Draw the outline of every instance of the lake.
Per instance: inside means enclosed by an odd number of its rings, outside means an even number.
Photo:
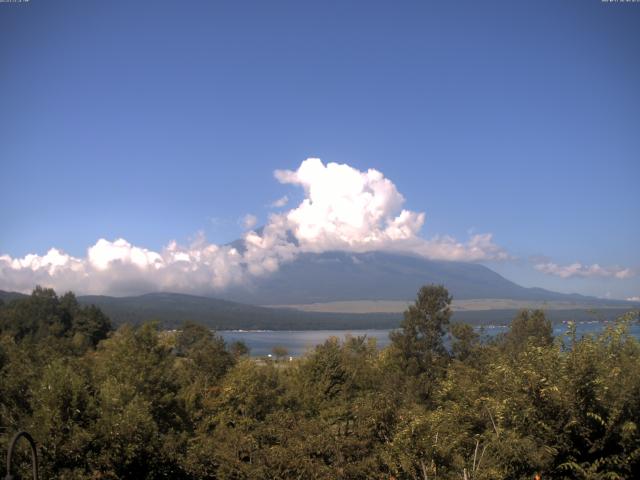
[[[345,335],[358,336],[366,336],[370,338],[375,338],[378,346],[382,348],[389,344],[389,329],[372,330],[317,330],[295,331],[218,331],[227,343],[240,340],[244,342],[250,349],[251,356],[265,356],[272,353],[273,346],[282,346],[286,348],[291,356],[300,356],[317,345],[322,343],[327,339],[333,336],[343,339]],[[578,322],[576,326],[578,336],[599,333],[607,324],[600,322]],[[508,331],[508,326],[484,326],[484,333],[490,337]],[[554,326],[554,334],[558,336],[566,332],[567,324],[559,324]],[[640,339],[640,323],[631,325],[630,333]]]

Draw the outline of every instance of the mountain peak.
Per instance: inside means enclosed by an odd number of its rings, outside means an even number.
[[[539,301],[566,300],[578,301],[582,299],[597,300],[593,298],[559,293],[537,288],[526,288],[508,280],[482,264],[427,259],[416,255],[393,252],[375,251],[360,253],[340,251],[330,251],[321,253],[303,253],[291,262],[282,264],[278,271],[266,276],[253,279],[249,285],[231,287],[222,295],[226,298],[243,303],[289,305],[358,300],[411,300],[422,285],[433,283],[445,285],[455,299],[480,299],[484,298]]]

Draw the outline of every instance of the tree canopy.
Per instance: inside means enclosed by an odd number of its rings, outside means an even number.
[[[12,433],[22,428],[32,433],[39,447],[43,478],[60,479],[338,479],[532,479],[536,473],[547,479],[640,479],[640,342],[628,332],[630,316],[608,326],[598,335],[579,337],[571,327],[564,336],[553,338],[544,311],[520,312],[506,335],[487,342],[470,326],[449,323],[451,298],[443,286],[427,286],[421,289],[388,348],[380,349],[367,337],[330,338],[300,358],[285,362],[248,357],[245,345],[227,345],[216,332],[189,322],[177,331],[163,331],[154,323],[110,329],[108,319],[96,308],[78,306],[72,293],[59,297],[51,290],[37,288],[29,298],[0,304],[0,443],[3,449]]]

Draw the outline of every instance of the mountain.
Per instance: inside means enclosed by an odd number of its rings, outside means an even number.
[[[319,303],[354,301],[412,301],[421,286],[432,283],[445,285],[455,300],[480,299],[495,299],[536,302],[561,302],[578,305],[631,306],[629,302],[616,300],[602,299],[575,294],[565,294],[538,288],[525,288],[503,277],[486,266],[472,263],[430,260],[412,255],[384,252],[353,253],[334,251],[333,252],[300,254],[295,260],[280,265],[279,271],[260,277],[255,277],[247,283],[215,293],[215,297],[243,304],[260,305],[301,305]],[[4,292],[0,298],[10,298],[17,294]],[[242,251],[241,240],[232,244]]]
[[[403,254],[380,252],[357,253],[337,252],[327,252],[319,254],[309,253],[300,255],[296,260],[282,265],[278,271],[270,275],[255,279],[250,284],[228,289],[222,294],[226,299],[259,305],[291,305],[358,300],[411,300],[422,285],[433,283],[445,285],[455,299],[503,299],[537,301],[557,301],[594,304],[606,301],[576,294],[563,294],[539,288],[526,288],[506,279],[486,266],[472,263],[429,260],[421,257]],[[626,303],[606,300],[607,304],[629,305]]]
[[[9,292],[1,290],[0,291],[0,302],[4,302],[6,303],[12,300],[26,297],[26,295],[21,293],[15,292]]]
[[[428,283],[445,284],[454,298],[454,320],[485,324],[506,324],[520,308],[544,308],[553,321],[594,319],[589,309],[598,308],[600,318],[609,319],[639,306],[631,302],[599,299],[575,294],[564,294],[537,288],[526,288],[506,279],[485,266],[471,263],[428,260],[420,257],[386,252],[352,253],[342,252],[304,253],[269,276],[254,279],[247,285],[233,287],[219,294],[224,299],[174,293],[150,293],[145,295],[125,297],[95,296],[78,296],[80,303],[97,305],[117,324],[158,320],[167,328],[176,328],[188,319],[218,329],[269,329],[282,330],[392,328],[398,325],[407,301],[413,300],[419,288]],[[376,307],[357,310],[330,309],[326,306],[333,302],[359,303],[372,303]],[[7,302],[23,294],[0,291],[0,300]],[[396,303],[393,310],[377,309],[385,302]],[[267,308],[259,305],[280,305],[280,308]],[[307,308],[310,304],[319,304],[316,310]]]
[[[186,321],[193,321],[218,330],[236,329],[257,330],[317,330],[322,329],[349,330],[397,328],[402,317],[400,312],[376,313],[340,313],[310,312],[292,309],[262,307],[206,297],[172,293],[152,293],[133,297],[87,296],[78,296],[79,303],[87,305],[93,304],[101,308],[110,318],[116,326],[124,323],[139,324],[152,320],[159,321],[165,329],[178,328]],[[496,309],[492,310],[454,311],[453,320],[480,325],[499,324],[506,325],[516,314],[518,309]],[[547,311],[548,318],[555,322],[571,319],[578,321],[599,319],[612,320],[630,309],[622,307],[600,309],[595,317],[587,308],[576,308]],[[0,298],[6,302],[20,298],[27,298],[24,294],[0,291]]]
[[[143,295],[128,297],[88,296],[79,296],[78,301],[83,304],[93,304],[101,308],[112,320],[115,324],[129,323],[136,324],[151,320],[160,321],[165,328],[177,328],[185,321],[193,321],[217,329],[262,329],[285,330],[392,328],[398,325],[401,315],[396,313],[353,314],[308,312],[291,309],[275,309],[206,297],[173,293],[151,293]]]
[[[218,330],[242,329],[251,330],[308,330],[329,329],[344,330],[397,328],[402,318],[402,313],[338,313],[312,312],[283,308],[269,308],[206,297],[172,293],[153,293],[134,297],[78,296],[79,303],[97,305],[109,316],[116,325],[124,323],[138,324],[151,320],[157,320],[166,328],[178,328],[187,320],[196,322]],[[500,309],[496,310],[454,311],[452,320],[481,325],[498,324],[507,325],[517,313],[519,309]],[[588,309],[580,308],[546,311],[550,321],[557,322],[569,319],[579,321],[599,319],[612,320],[629,310],[628,307],[600,309],[595,317]]]
[[[262,330],[371,329],[397,328],[402,315],[398,313],[338,313],[308,312],[292,309],[269,308],[207,297],[174,293],[150,293],[144,295],[125,297],[116,297],[100,295],[77,295],[79,303],[85,305],[96,305],[110,318],[114,325],[128,324],[139,324],[149,321],[159,321],[165,329],[178,328],[186,321],[192,321],[219,330],[235,329]],[[8,303],[13,300],[27,298],[28,295],[16,292],[8,292],[0,290],[0,302]]]

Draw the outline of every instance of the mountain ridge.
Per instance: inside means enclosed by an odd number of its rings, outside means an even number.
[[[453,320],[484,324],[506,324],[521,308],[545,308],[553,322],[574,319],[591,319],[589,310],[596,308],[603,319],[610,319],[637,306],[637,302],[603,299],[576,294],[564,294],[535,287],[531,288],[522,287],[483,265],[471,263],[428,260],[418,256],[386,252],[351,253],[347,252],[303,253],[271,275],[252,279],[248,284],[229,288],[218,297],[168,292],[152,292],[135,296],[77,295],[80,303],[97,305],[117,324],[159,320],[165,328],[177,328],[186,320],[195,321],[216,329],[264,329],[289,330],[396,328],[402,317],[402,310],[331,310],[322,304],[358,302],[411,302],[422,285],[433,283],[446,285],[454,299]],[[0,300],[9,301],[24,295],[18,292],[0,292]],[[304,308],[318,304],[323,308]],[[550,302],[548,309],[544,302]]]
[[[403,315],[398,312],[356,313],[318,312],[298,310],[291,308],[269,308],[186,294],[161,292],[128,297],[113,297],[101,295],[77,296],[79,303],[86,305],[92,304],[98,306],[113,322],[116,326],[124,323],[139,324],[149,321],[157,321],[166,329],[180,328],[185,321],[192,321],[217,330],[356,330],[397,328]],[[508,308],[500,309],[467,311],[454,309],[452,321],[481,325],[507,325],[520,309]],[[581,321],[598,319],[603,320],[611,320],[631,309],[630,305],[625,307],[613,307],[601,309],[595,315],[587,308],[575,308],[559,310],[550,310],[546,312],[549,319],[554,322],[569,320]],[[0,299],[6,302],[17,299],[29,297],[25,294],[0,291]]]
[[[488,267],[478,263],[432,260],[412,254],[381,251],[361,252],[330,251],[321,253],[302,253],[292,261],[282,263],[277,271],[263,276],[253,277],[243,284],[231,286],[215,294],[198,292],[194,297],[205,297],[251,305],[276,305],[280,306],[352,301],[411,301],[420,287],[426,284],[444,284],[455,300],[482,299],[505,299],[519,301],[561,301],[579,304],[627,306],[633,304],[624,300],[605,299],[573,293],[567,294],[536,287],[524,287],[504,277]],[[241,240],[230,243],[241,250],[245,243]],[[5,296],[20,295],[13,292],[5,292]],[[160,292],[146,292],[146,294],[155,294]]]
[[[357,300],[411,300],[422,285],[432,283],[445,285],[455,299],[480,299],[485,298],[542,301],[572,301],[580,303],[614,303],[626,301],[600,299],[575,293],[566,294],[535,287],[523,287],[507,279],[484,265],[475,263],[432,260],[409,254],[379,251],[359,253],[333,251],[329,252],[301,254],[293,261],[282,264],[277,272],[262,277],[254,278],[246,285],[232,286],[223,293],[225,299],[259,305],[291,305]]]

